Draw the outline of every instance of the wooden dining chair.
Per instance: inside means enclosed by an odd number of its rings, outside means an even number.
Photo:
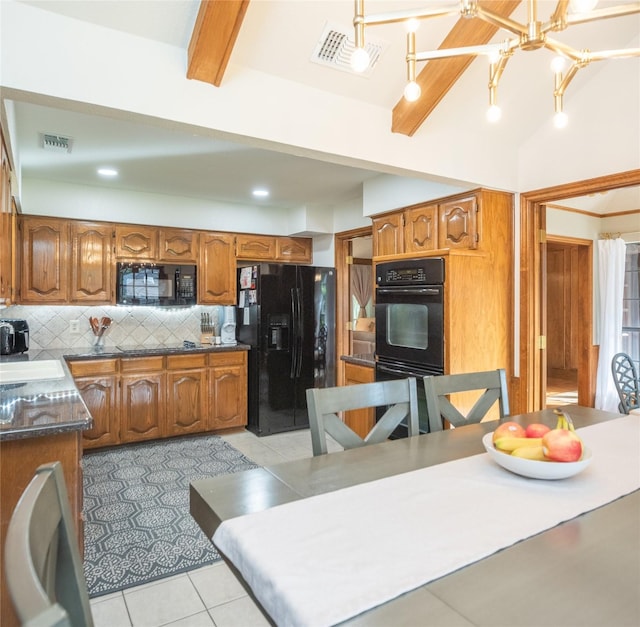
[[[458,427],[479,422],[485,417],[493,406],[498,403],[500,419],[510,414],[505,369],[488,371],[436,376],[427,376],[423,379],[430,432],[443,430],[445,420],[454,427]],[[449,395],[464,392],[472,392],[481,391],[480,395],[468,412],[464,413],[451,402]]]
[[[618,408],[620,413],[628,414],[631,413],[640,413],[640,396],[638,375],[634,364],[630,356],[626,353],[620,352],[615,355],[612,359],[611,368],[615,385],[620,401]]]
[[[93,622],[87,589],[60,461],[40,466],[20,498],[10,520],[5,543],[5,576],[9,594],[21,623],[30,627],[93,627]]]
[[[417,389],[415,377],[395,380],[325,388],[311,388],[306,391],[313,455],[316,456],[328,453],[326,435],[328,434],[346,449],[350,449],[386,441],[400,423],[406,420],[409,436],[419,435]],[[345,424],[338,413],[357,409],[387,407],[386,411],[364,438],[357,434]]]

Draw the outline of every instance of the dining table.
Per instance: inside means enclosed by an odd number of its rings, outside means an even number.
[[[534,479],[511,473],[491,460],[481,440],[498,426],[498,421],[490,421],[190,482],[190,513],[273,625],[350,625],[517,626],[640,625],[640,419],[572,404],[564,407],[593,458],[580,474],[560,480]],[[539,422],[554,427],[558,417],[549,409],[505,417],[523,425]]]

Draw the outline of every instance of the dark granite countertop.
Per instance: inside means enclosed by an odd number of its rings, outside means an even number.
[[[173,354],[185,354],[201,352],[223,352],[249,350],[250,346],[242,344],[232,345],[198,345],[192,346],[157,344],[152,346],[90,347],[43,350],[31,350],[24,354],[0,356],[0,363],[51,360],[59,360],[63,365],[64,377],[55,379],[42,379],[26,382],[0,383],[0,441],[44,436],[71,431],[91,429],[93,420],[77,389],[65,361]]]
[[[375,357],[373,353],[366,353],[368,354],[346,355],[342,355],[341,360],[346,362],[369,367],[375,367]]]

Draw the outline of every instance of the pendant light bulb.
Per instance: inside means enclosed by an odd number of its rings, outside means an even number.
[[[566,127],[568,123],[568,117],[566,113],[562,111],[559,111],[555,113],[553,121],[555,128],[562,129]]]
[[[353,52],[351,58],[351,66],[354,71],[360,73],[364,72],[368,68],[370,61],[370,57],[367,51],[363,48],[356,47]]]
[[[570,6],[572,13],[577,14],[586,13],[592,11],[596,6],[599,0],[570,0]]]
[[[411,18],[406,21],[405,26],[407,32],[411,32],[415,33],[418,29],[420,24],[419,25],[419,21],[415,18]]]
[[[414,102],[420,97],[421,93],[421,89],[419,85],[415,81],[411,81],[406,84],[404,91],[404,98],[409,102]]]
[[[551,70],[555,73],[561,73],[565,70],[567,59],[562,56],[558,55],[553,58],[551,65]]]
[[[502,112],[500,107],[496,104],[492,104],[488,109],[486,115],[487,120],[491,123],[497,123],[501,118]]]

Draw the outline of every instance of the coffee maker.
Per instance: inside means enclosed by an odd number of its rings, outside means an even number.
[[[21,353],[28,351],[29,345],[29,328],[26,320],[20,319],[0,319],[0,354],[5,355]]]

